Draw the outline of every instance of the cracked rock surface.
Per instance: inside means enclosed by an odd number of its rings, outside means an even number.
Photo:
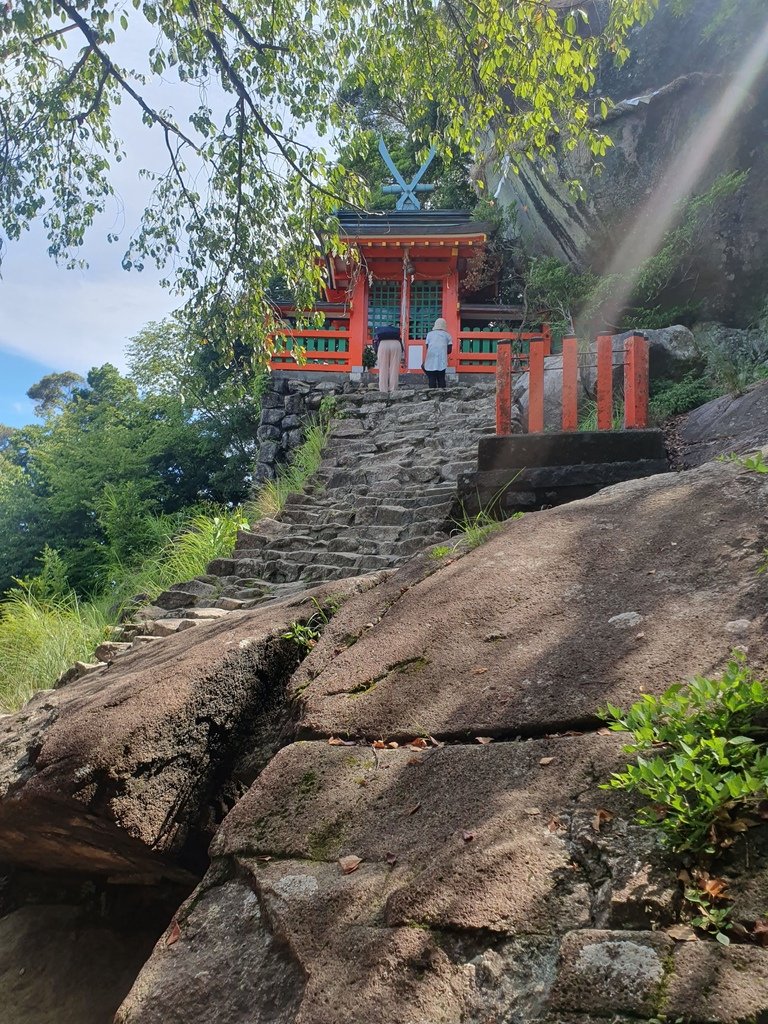
[[[679,918],[678,866],[634,820],[627,797],[599,787],[628,761],[619,737],[598,731],[597,709],[607,700],[623,706],[695,673],[718,672],[737,642],[759,672],[768,664],[765,636],[768,576],[756,573],[768,543],[768,479],[733,464],[709,464],[693,472],[618,485],[589,500],[512,521],[476,550],[439,559],[422,553],[397,571],[331,584],[311,595],[198,626],[134,653],[36,700],[4,727],[1,853],[36,868],[60,855],[73,871],[78,856],[105,873],[189,870],[190,835],[213,836],[206,874],[172,918],[117,1014],[117,1024],[356,1024],[384,1018],[419,1024],[588,1024],[685,1018],[686,1024],[736,1024],[768,1015],[767,952],[753,945],[721,950],[709,941],[675,942],[665,930]],[[328,608],[321,638],[301,664],[270,660],[292,622],[308,620],[316,606]],[[749,857],[754,884],[742,886],[744,907],[759,903],[766,867],[765,843]],[[38,827],[53,807],[75,815],[57,819],[59,831]],[[281,693],[274,716],[264,710],[269,687]],[[641,618],[621,630],[611,620],[630,613]],[[737,638],[726,626],[744,621]]]

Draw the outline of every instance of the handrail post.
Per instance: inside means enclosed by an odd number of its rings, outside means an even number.
[[[540,337],[536,340],[532,340],[530,344],[529,363],[529,396],[528,427],[529,433],[540,432],[544,431],[544,365],[546,341]]]
[[[496,435],[511,435],[511,400],[512,396],[511,361],[512,345],[511,341],[499,341],[497,346],[496,361]]]
[[[578,372],[578,342],[576,336],[564,336],[562,344],[563,375],[562,412],[562,431],[575,431],[578,426],[578,394],[577,390]]]
[[[613,426],[613,353],[612,336],[603,334],[597,336],[597,430],[611,430]]]
[[[646,428],[648,424],[649,384],[649,346],[647,336],[635,332],[625,342],[624,388],[625,396],[625,427],[629,429]]]

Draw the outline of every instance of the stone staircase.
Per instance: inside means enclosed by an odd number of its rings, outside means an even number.
[[[452,516],[457,514],[457,475],[475,467],[478,439],[494,430],[494,391],[491,382],[457,385],[444,391],[399,391],[391,399],[363,388],[339,395],[330,440],[318,473],[304,493],[292,495],[278,519],[260,521],[253,530],[241,532],[233,556],[213,561],[204,580],[217,592],[215,604],[220,607],[249,607],[264,600],[294,593],[314,583],[395,567],[423,548],[444,538],[452,527]]]

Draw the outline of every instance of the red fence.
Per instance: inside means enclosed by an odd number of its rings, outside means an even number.
[[[649,379],[649,351],[646,336],[634,333],[624,342],[624,429],[646,428],[648,424]],[[611,430],[613,425],[613,345],[611,335],[602,335],[597,338],[596,350],[597,382],[597,430]],[[578,430],[578,393],[579,359],[577,338],[570,336],[563,339],[562,364],[562,431]],[[511,343],[499,343],[496,364],[496,434],[511,434],[512,410],[513,353]],[[544,431],[544,362],[548,349],[544,342],[531,342],[528,364],[529,382],[528,430],[532,433]]]

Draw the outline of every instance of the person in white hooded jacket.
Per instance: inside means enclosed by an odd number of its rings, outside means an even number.
[[[422,367],[428,378],[428,385],[430,389],[446,387],[446,380],[447,358],[452,349],[452,339],[447,330],[447,324],[445,319],[439,317],[435,322],[433,329],[428,333],[425,340],[426,348],[426,357]]]

